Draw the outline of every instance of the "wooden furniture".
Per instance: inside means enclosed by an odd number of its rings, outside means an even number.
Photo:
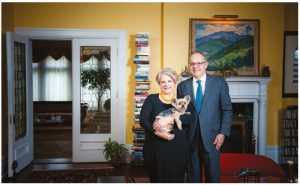
[[[242,153],[246,153],[246,121],[241,119],[233,119],[232,122],[232,126],[241,126],[242,132]]]
[[[64,133],[64,126],[66,119],[64,118],[52,117],[51,119],[47,119],[39,120],[41,121],[37,124],[43,125],[43,124],[50,125],[57,125],[57,127],[59,127],[61,131],[61,134],[63,137]],[[42,127],[38,127],[36,128],[40,128]],[[39,125],[35,125],[37,126]],[[45,128],[47,128],[46,126]]]
[[[248,147],[249,149],[249,144],[247,141],[247,121],[243,119],[233,119],[232,121],[231,132],[229,137],[226,137],[226,138],[221,148],[220,152],[223,153],[252,153],[247,150]]]
[[[53,117],[51,116],[60,116],[68,122],[72,122],[72,101],[35,101],[37,102],[33,102],[33,116],[38,119],[43,120],[49,120]]]
[[[283,152],[284,163],[287,163],[287,161],[292,161],[295,163],[293,164],[298,164],[298,106],[288,106],[287,108],[283,110],[283,141],[282,139],[283,147],[284,151]]]

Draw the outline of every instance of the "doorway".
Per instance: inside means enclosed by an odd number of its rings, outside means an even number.
[[[29,46],[26,51],[31,49],[32,40],[68,40],[72,41],[72,111],[72,162],[95,162],[104,161],[104,157],[101,157],[104,143],[110,138],[121,143],[126,144],[126,80],[117,80],[120,79],[126,79],[126,67],[127,63],[126,52],[126,30],[101,30],[57,29],[20,28],[16,28],[16,34],[25,39]],[[110,110],[111,124],[109,132],[105,131],[105,133],[81,133],[81,121],[80,76],[80,48],[87,46],[103,46],[110,46],[113,55],[111,56],[112,62],[110,104]],[[10,167],[13,161],[18,161],[19,163],[23,160],[20,158],[26,155],[23,151],[30,154],[26,162],[24,165],[19,165],[17,171],[22,170],[28,163],[27,161],[32,161],[33,157],[32,153],[34,149],[34,145],[30,145],[33,141],[33,137],[28,137],[29,144],[23,145],[24,151],[17,148],[20,143],[16,141],[14,137],[9,137],[9,165]],[[32,118],[33,112],[31,113],[33,101],[31,92],[27,103],[29,108],[28,111],[27,116]],[[33,132],[33,121],[28,121],[26,127],[28,131]],[[32,66],[32,58],[29,53],[26,63],[29,62]],[[9,133],[14,133],[15,131],[12,125],[9,129]],[[28,87],[32,87],[32,78],[30,78]],[[9,56],[8,60],[13,61],[13,55],[7,55]],[[58,120],[62,118],[53,115],[54,119]],[[12,176],[12,171],[9,166],[9,176]],[[21,152],[20,154],[15,155],[12,151]],[[31,66],[26,74],[31,74]],[[12,99],[9,103],[14,103]],[[77,159],[76,155],[81,157]],[[10,116],[10,120],[14,120]],[[83,42],[84,45],[79,45]],[[8,48],[12,48],[10,45]],[[8,114],[14,114],[13,112]],[[13,136],[15,134],[9,134]]]
[[[72,62],[72,40],[32,40],[32,64],[33,108],[33,115],[34,155],[35,161],[43,161],[40,159],[50,159],[67,158],[71,162],[72,154]]]

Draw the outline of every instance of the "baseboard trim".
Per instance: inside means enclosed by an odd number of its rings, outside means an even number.
[[[270,158],[276,162],[278,164],[284,164],[284,161],[282,155],[282,151],[283,151],[282,147],[276,146],[267,146],[266,149],[266,156]]]

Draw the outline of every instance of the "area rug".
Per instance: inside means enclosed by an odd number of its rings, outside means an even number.
[[[67,170],[63,171],[59,170],[47,171],[34,171],[30,174],[28,179],[27,179],[26,183],[95,183],[99,182],[99,177],[104,177],[115,176],[114,169],[107,169],[103,170],[103,169],[99,170],[95,169],[88,169],[90,170],[84,169],[86,170]],[[150,181],[148,177],[144,177],[138,176],[140,177],[129,177],[130,179],[130,183],[149,183]]]
[[[28,179],[28,183],[96,183],[99,176],[111,176],[113,175],[113,171],[112,169],[100,170],[95,170],[89,169],[91,170],[77,170],[57,171],[34,171],[30,174]]]

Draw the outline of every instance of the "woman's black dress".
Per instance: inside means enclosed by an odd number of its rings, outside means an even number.
[[[145,141],[143,149],[143,152],[145,164],[147,170],[150,178],[150,182],[159,182],[163,183],[167,182],[169,183],[174,182],[179,183],[184,182],[184,175],[186,171],[187,165],[188,150],[188,146],[186,134],[186,128],[183,122],[183,130],[179,130],[174,123],[174,131],[175,137],[170,141],[165,140],[158,137],[153,133],[153,124],[156,116],[162,111],[168,109],[172,107],[172,105],[163,103],[159,98],[159,94],[150,94],[146,99],[142,107],[140,117],[140,122],[141,126],[145,129]]]

